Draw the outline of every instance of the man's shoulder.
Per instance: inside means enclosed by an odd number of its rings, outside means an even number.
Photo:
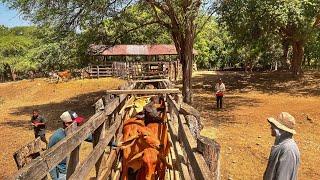
[[[299,152],[298,146],[297,145],[295,141],[293,140],[295,139],[290,139],[281,144],[280,148],[283,153],[291,152],[295,153]]]
[[[52,135],[51,138],[55,137],[53,138],[58,137],[56,138],[61,137],[65,137],[66,135],[65,134],[65,130],[62,128],[57,129]]]

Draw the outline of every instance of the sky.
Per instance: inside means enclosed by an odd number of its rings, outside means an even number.
[[[0,4],[0,25],[5,25],[7,27],[24,26],[32,25],[31,24],[31,22],[27,21],[22,19],[22,16],[15,10],[9,9],[5,4],[1,3]]]

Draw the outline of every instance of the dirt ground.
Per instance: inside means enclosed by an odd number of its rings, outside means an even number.
[[[301,152],[301,166],[299,170],[299,179],[313,180],[320,179],[320,160],[319,156],[320,150],[320,121],[320,73],[306,73],[302,78],[296,79],[285,73],[260,73],[248,74],[237,72],[215,72],[201,71],[194,74],[193,82],[194,94],[194,106],[201,112],[205,128],[201,133],[217,140],[221,146],[221,169],[222,179],[261,179],[266,166],[271,146],[274,141],[270,134],[270,129],[266,119],[270,116],[276,116],[282,111],[286,111],[295,116],[297,121],[296,128],[298,134],[294,135]],[[0,145],[1,149],[0,158],[0,179],[4,179],[17,170],[12,155],[14,151],[34,138],[33,131],[29,125],[30,116],[32,109],[37,108],[49,119],[47,139],[54,130],[60,126],[58,120],[61,113],[66,110],[71,109],[83,116],[88,117],[93,114],[93,108],[89,108],[106,89],[114,89],[123,82],[117,79],[107,78],[95,80],[78,80],[65,83],[51,84],[42,79],[38,79],[32,82],[28,80],[0,84]],[[219,111],[215,107],[215,103],[213,87],[218,77],[222,77],[226,85],[227,91],[224,100],[225,107]],[[86,152],[90,152],[90,145],[81,146]],[[307,120],[306,115],[310,117],[311,121]]]
[[[1,149],[0,158],[0,179],[6,179],[17,170],[12,154],[23,145],[34,139],[33,131],[30,125],[30,118],[33,109],[39,109],[42,114],[48,119],[48,123],[47,140],[54,130],[61,126],[62,122],[58,122],[60,114],[67,110],[72,110],[77,112],[78,114],[87,118],[91,116],[94,112],[94,108],[90,106],[102,95],[105,94],[104,90],[111,89],[115,89],[125,81],[112,78],[102,78],[104,79],[86,80],[76,80],[56,84],[45,81],[45,79],[36,79],[35,81],[25,80],[16,82],[2,83],[0,85],[0,125],[1,129],[0,134],[0,145]],[[81,147],[84,152],[90,152],[90,148],[92,148],[89,143],[82,146]]]
[[[282,111],[290,112],[296,119],[296,129],[297,133],[294,137],[299,147],[301,155],[301,165],[299,169],[299,179],[306,180],[316,180],[320,179],[320,160],[319,156],[320,152],[320,73],[306,73],[303,77],[296,79],[292,78],[290,74],[282,73],[260,73],[248,74],[237,72],[214,72],[202,71],[194,74],[193,82],[194,92],[194,105],[202,114],[204,126],[203,135],[216,139],[221,144],[221,179],[262,179],[263,174],[266,167],[270,149],[274,141],[270,134],[270,128],[266,118],[272,116],[276,116]],[[215,109],[214,86],[218,78],[223,78],[227,90],[224,100],[224,108],[220,110]],[[307,115],[311,119],[307,121]]]

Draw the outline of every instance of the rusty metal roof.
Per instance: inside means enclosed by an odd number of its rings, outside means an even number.
[[[170,44],[159,44],[157,45],[117,45],[113,46],[99,45],[90,45],[89,50],[89,51],[95,55],[110,56],[121,56],[119,55],[127,56],[146,55],[144,56],[161,55],[177,55],[177,52],[175,46]],[[197,54],[196,50],[193,50],[193,54]]]

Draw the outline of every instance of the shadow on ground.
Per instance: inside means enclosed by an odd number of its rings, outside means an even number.
[[[105,91],[100,91],[96,92],[90,93],[80,95],[66,100],[62,102],[31,106],[20,107],[14,110],[11,114],[17,116],[26,115],[31,117],[32,111],[34,109],[39,109],[42,115],[46,117],[48,121],[47,124],[47,128],[49,131],[56,130],[57,128],[62,126],[62,124],[59,117],[64,111],[69,110],[75,111],[79,115],[85,117],[87,121],[87,119],[94,114],[94,107],[92,106],[101,96],[105,95]],[[8,120],[10,121],[1,122],[0,125],[2,127],[6,127],[4,126],[32,129],[29,121],[21,120]]]
[[[205,124],[203,125],[208,125],[216,127],[216,128],[223,124],[229,124],[229,123],[233,124],[240,123],[235,121],[235,118],[232,112],[236,109],[240,107],[247,107],[245,108],[255,107],[259,106],[262,102],[258,101],[257,99],[245,97],[238,95],[229,95],[228,97],[224,98],[224,104],[222,109],[217,109],[216,104],[216,100],[212,92],[208,91],[202,92],[199,90],[195,90],[194,93],[194,99],[193,106],[197,108],[201,113],[201,118],[202,116],[205,120],[206,121],[201,121]],[[214,121],[210,121],[210,119],[214,119]]]
[[[192,79],[193,85],[193,89],[205,89],[209,90],[213,92],[214,86],[219,78],[222,78],[226,85],[227,91],[234,92],[247,92],[252,90],[259,91],[270,94],[279,93],[288,93],[294,95],[303,95],[320,96],[320,72],[310,72],[306,73],[302,76],[298,77],[294,77],[288,72],[278,72],[256,73],[234,72],[216,72],[216,74],[211,73],[207,73],[199,74]]]

